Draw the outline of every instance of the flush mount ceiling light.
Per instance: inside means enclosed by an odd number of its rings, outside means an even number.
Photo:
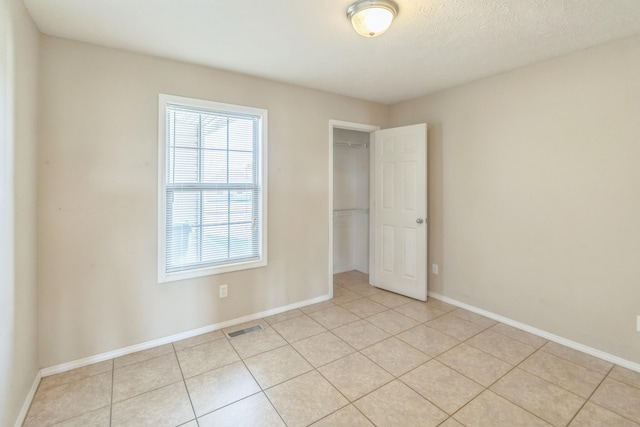
[[[356,32],[365,37],[374,37],[383,33],[388,29],[397,13],[398,9],[397,4],[390,0],[358,0],[349,6],[347,10],[347,16],[350,20]]]

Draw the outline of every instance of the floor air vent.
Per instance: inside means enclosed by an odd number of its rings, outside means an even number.
[[[232,338],[249,333],[263,330],[262,326],[258,324],[253,326],[239,330],[230,332],[227,333],[228,338]]]

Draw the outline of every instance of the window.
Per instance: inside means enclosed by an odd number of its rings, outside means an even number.
[[[266,148],[267,110],[258,109],[160,94],[159,102],[159,283],[266,265]]]

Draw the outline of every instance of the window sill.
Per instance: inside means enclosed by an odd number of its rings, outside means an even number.
[[[158,283],[165,283],[196,278],[201,277],[214,275],[263,267],[267,266],[267,261],[265,257],[264,259],[246,262],[241,262],[219,266],[169,273],[163,271],[159,271],[158,278]]]

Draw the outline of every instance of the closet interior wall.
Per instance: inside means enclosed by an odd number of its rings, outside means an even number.
[[[353,270],[357,270],[365,273],[369,273],[369,199],[370,133],[335,128],[333,136],[333,222],[333,250],[334,258],[333,262],[334,274]]]

